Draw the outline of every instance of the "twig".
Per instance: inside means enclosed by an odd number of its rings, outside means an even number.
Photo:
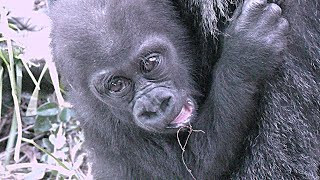
[[[33,138],[33,140],[37,140],[45,136],[43,135],[45,134],[41,134],[36,136]],[[6,155],[7,154],[3,155],[0,154],[0,160],[4,158]],[[9,151],[5,153],[10,153],[10,155],[13,151],[14,153],[14,149],[12,149]],[[21,146],[22,147],[30,143],[22,143]]]
[[[64,168],[64,169],[69,170],[69,168],[62,162],[58,159],[51,153],[34,142],[35,141],[31,139],[30,141],[30,139],[22,138],[22,140],[26,142],[31,144],[43,152],[47,154],[53,158],[58,164]]]
[[[22,132],[24,132],[34,127],[34,125],[31,125],[27,127],[22,130]],[[5,136],[7,137],[4,137],[0,139],[0,143],[10,138],[8,137],[10,136]],[[18,132],[15,132],[16,135]]]
[[[1,65],[0,68],[0,123],[2,122],[1,118],[2,119],[1,115],[2,109],[2,103],[3,89],[3,77],[4,69]],[[0,131],[1,129],[1,124],[0,126]]]
[[[11,136],[13,134],[10,138],[5,151],[9,151],[13,146],[13,142],[15,139],[14,131],[17,129],[18,134],[17,135],[16,143],[15,147],[14,160],[17,162],[19,159],[20,150],[22,134],[22,125],[20,112],[19,105],[20,103],[19,98],[20,94],[17,93],[18,88],[17,90],[15,75],[14,59],[12,40],[10,37],[8,20],[6,15],[6,11],[3,7],[0,11],[1,15],[0,24],[1,28],[3,28],[3,36],[6,41],[7,46],[8,50],[9,64],[5,61],[8,70],[11,87],[11,92],[14,104],[14,108],[15,112],[14,114],[10,132]],[[5,164],[9,163],[9,156],[8,154]],[[3,57],[1,58],[5,60]]]
[[[19,163],[21,164],[17,164],[7,165],[6,167],[10,172],[18,169],[29,168],[41,168],[45,169],[54,170],[66,176],[70,177],[76,174],[75,173],[73,170],[69,170],[64,168],[60,166],[50,165],[51,164],[35,163]]]
[[[49,67],[48,68],[52,83],[53,83],[53,85],[57,99],[60,107],[72,107],[71,104],[65,101],[60,90],[59,81],[59,79],[55,63],[51,60],[53,59],[51,58],[47,60],[45,66]]]
[[[182,159],[182,161],[185,167],[193,179],[196,180],[195,176],[193,175],[192,171],[188,166],[185,161],[184,155],[185,153],[187,144],[192,133],[193,132],[199,132],[206,133],[202,130],[195,130],[193,129],[191,124],[189,122],[189,125],[185,126],[179,128],[177,132],[177,137],[178,143],[182,151],[181,157]],[[179,132],[183,129],[184,129],[187,128],[189,133],[184,144],[183,146],[182,144],[179,137]]]

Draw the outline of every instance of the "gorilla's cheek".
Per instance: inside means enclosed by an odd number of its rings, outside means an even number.
[[[192,99],[188,97],[185,93],[174,90],[164,87],[158,87],[152,89],[141,96],[135,100],[133,107],[133,115],[135,123],[139,126],[145,129],[150,131],[163,132],[172,131],[172,129],[176,129],[187,125],[191,120],[195,110],[195,105]]]

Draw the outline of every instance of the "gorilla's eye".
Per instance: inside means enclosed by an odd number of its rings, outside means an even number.
[[[155,69],[158,66],[162,59],[162,56],[160,54],[156,53],[153,53],[144,58],[141,62],[141,71],[144,73],[148,73]]]
[[[113,77],[108,81],[107,85],[106,89],[107,88],[109,92],[113,93],[117,93],[121,92],[130,86],[131,82],[129,79],[122,77]]]

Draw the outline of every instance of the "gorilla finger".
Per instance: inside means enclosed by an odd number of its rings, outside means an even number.
[[[244,3],[242,10],[242,12],[246,12],[246,13],[250,14],[250,11],[251,13],[253,9],[254,11],[264,9],[267,5],[267,0],[246,0]]]
[[[277,18],[280,17],[282,13],[282,9],[278,5],[274,3],[269,3],[271,4],[268,4],[265,10],[265,13],[269,13],[271,14],[268,16],[273,17]]]
[[[272,27],[277,26],[277,22],[278,24],[280,17],[281,19],[282,10],[277,4],[271,3],[267,5],[267,6],[264,10],[263,14],[260,16],[259,21],[261,25],[268,27]]]
[[[264,11],[264,10],[267,6],[267,0],[246,0],[243,5],[241,14],[238,19],[239,19],[240,22],[245,22],[243,23],[251,22],[255,22],[259,21],[261,15]]]

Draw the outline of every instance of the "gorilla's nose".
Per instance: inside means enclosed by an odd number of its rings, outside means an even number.
[[[159,98],[155,98],[154,101],[147,101],[142,104],[144,104],[144,108],[139,113],[142,118],[151,118],[165,114],[165,113],[168,108],[171,97],[163,97]]]
[[[165,120],[169,119],[169,117],[172,113],[174,105],[174,96],[172,93],[164,91],[153,90],[139,98],[135,103],[133,110],[133,114],[135,118],[135,120],[140,122],[147,126],[156,126],[159,124],[164,124]]]

